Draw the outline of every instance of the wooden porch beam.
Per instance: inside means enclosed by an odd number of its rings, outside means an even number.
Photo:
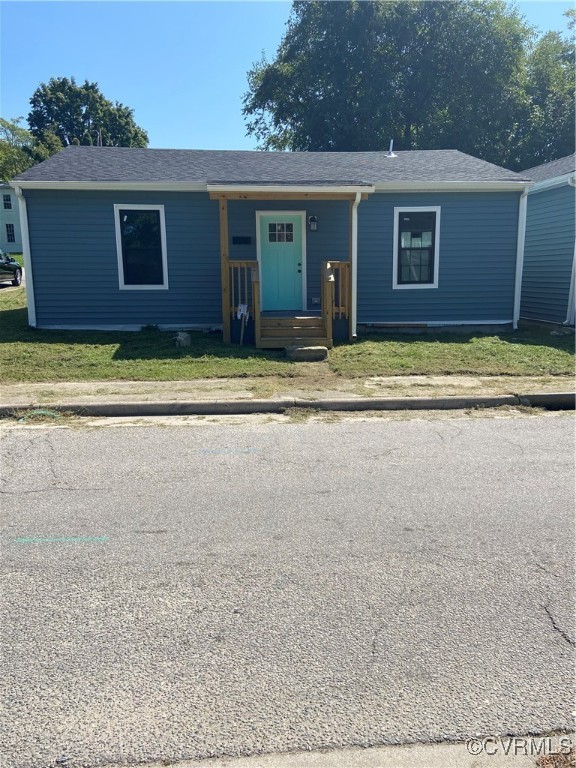
[[[220,199],[219,206],[220,236],[221,274],[222,315],[223,343],[230,343],[231,339],[230,295],[229,255],[228,250],[228,216],[227,203],[226,199]]]
[[[216,192],[211,191],[209,194],[210,199],[227,200],[328,200],[354,200],[355,194],[339,193],[328,193],[284,192]],[[363,193],[362,200],[367,199],[368,194]]]

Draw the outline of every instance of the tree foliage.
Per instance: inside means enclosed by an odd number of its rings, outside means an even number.
[[[243,100],[248,133],[254,135],[263,149],[334,151],[381,150],[393,137],[399,150],[456,148],[489,161],[518,168],[561,155],[566,146],[574,147],[574,127],[567,115],[574,113],[574,77],[568,62],[573,55],[573,45],[553,32],[534,45],[535,34],[515,9],[501,0],[460,0],[368,2],[318,0],[314,2],[294,2],[285,34],[273,62],[262,59],[248,73],[249,89]]]
[[[43,141],[39,141],[27,130],[20,125],[21,118],[13,120],[0,119],[0,181],[9,181],[20,173],[38,162],[42,161],[63,147],[57,137],[50,133],[46,133]]]
[[[97,83],[86,80],[83,85],[78,85],[74,78],[59,77],[50,79],[48,83],[41,83],[30,99],[31,109],[28,118],[31,133],[42,142],[49,133],[55,135],[64,147],[71,144],[105,146],[147,147],[148,142],[147,133],[135,123],[132,109],[118,102],[113,103],[104,97]]]
[[[532,160],[527,165],[535,165],[570,154],[575,150],[574,122],[575,104],[574,47],[568,39],[563,39],[559,33],[551,31],[545,34],[535,45],[528,59],[526,87],[530,105],[529,128],[522,149],[522,156]]]

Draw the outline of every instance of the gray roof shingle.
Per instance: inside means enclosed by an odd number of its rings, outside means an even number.
[[[521,172],[524,175],[528,177],[535,182],[543,181],[560,176],[575,172],[576,160],[576,152],[565,157],[539,165]]]
[[[390,182],[481,182],[522,181],[527,177],[454,150],[441,150],[398,152],[395,158],[388,158],[385,152],[278,152],[219,150],[184,150],[70,146],[16,177],[15,181],[142,183],[180,183],[312,185],[376,184]]]

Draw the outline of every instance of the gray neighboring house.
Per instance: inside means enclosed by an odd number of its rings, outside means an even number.
[[[0,205],[0,249],[6,253],[22,253],[22,241],[20,224],[19,209],[16,196],[14,191],[8,183],[0,183],[0,192],[1,196]]]
[[[575,229],[575,168],[576,154],[568,156],[521,172],[534,181],[528,196],[521,307],[521,317],[525,319],[571,325],[575,322],[575,298],[574,294],[576,246]]]
[[[153,324],[166,329],[222,327],[224,340],[238,340],[244,307],[251,313],[243,340],[274,349],[303,341],[332,344],[333,339],[348,339],[369,328],[479,326],[516,327],[519,315],[524,225],[529,178],[454,150],[344,153],[172,150],[71,146],[18,176],[11,184],[20,198],[30,324],[41,328],[134,329]]]

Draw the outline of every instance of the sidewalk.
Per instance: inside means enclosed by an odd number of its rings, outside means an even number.
[[[490,407],[505,405],[523,405],[574,408],[574,379],[570,377],[544,377],[412,376],[376,377],[349,379],[317,373],[312,370],[310,376],[293,378],[265,377],[260,378],[204,379],[171,382],[159,381],[115,381],[8,384],[1,388],[0,415],[9,415],[12,411],[41,407],[51,407],[92,415],[163,415],[193,413],[232,413],[281,412],[287,408],[315,408],[323,410],[367,410]]]
[[[472,739],[468,747],[463,743],[418,744],[399,746],[330,749],[303,753],[256,755],[251,757],[229,758],[213,758],[204,760],[173,763],[149,763],[148,768],[225,768],[508,768],[535,768],[538,764],[535,757],[530,755],[531,743],[536,749],[549,740],[527,737],[487,739],[486,750],[476,751],[484,745],[484,740]],[[554,762],[539,763],[560,768],[569,764],[567,755],[556,754]],[[550,742],[553,752],[560,751],[560,737],[556,736]],[[572,743],[572,737],[566,737],[565,743]]]

